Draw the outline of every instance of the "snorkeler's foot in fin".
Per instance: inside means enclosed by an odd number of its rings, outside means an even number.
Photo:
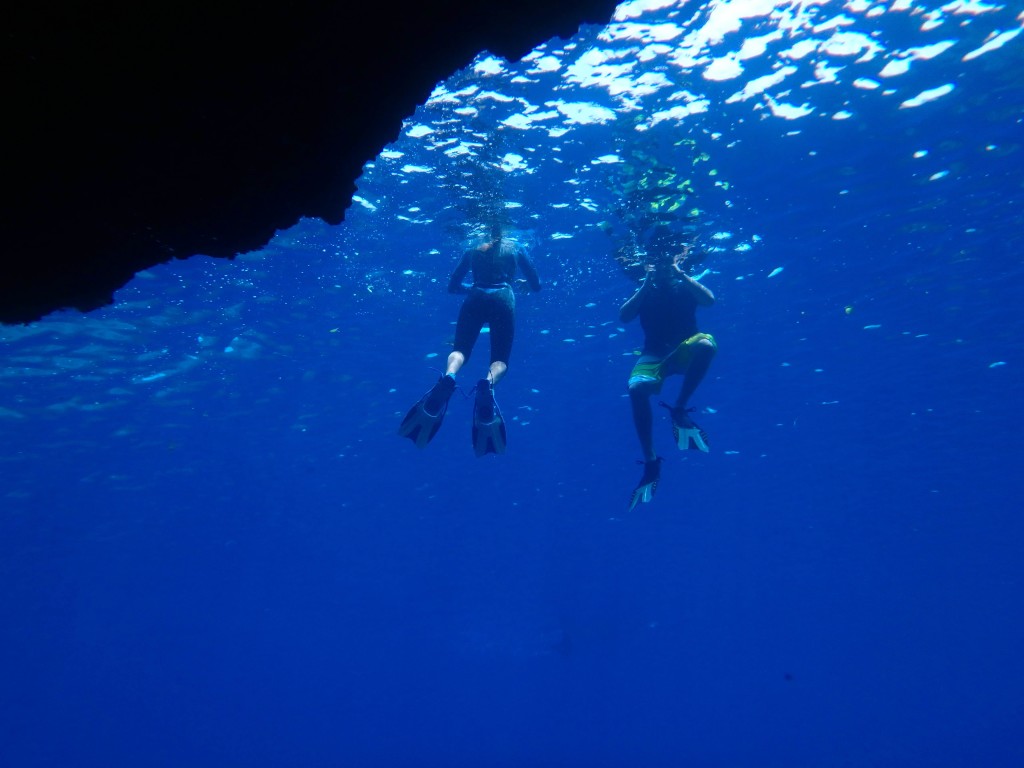
[[[399,428],[399,435],[410,439],[420,448],[424,448],[434,437],[442,424],[449,400],[455,388],[455,378],[448,375],[442,375],[437,382],[409,411],[404,418]]]
[[[652,460],[637,462],[644,464],[644,472],[638,485],[632,493],[629,506],[630,512],[640,503],[647,503],[652,500],[660,478],[660,465],[663,460],[660,456]]]
[[[490,380],[485,378],[479,381],[475,389],[476,393],[472,431],[472,438],[475,455],[481,457],[489,453],[501,454],[505,452],[506,446],[506,429],[505,424],[494,398],[493,391]]]
[[[659,403],[671,413],[673,438],[680,450],[694,449],[704,452],[709,452],[709,438],[705,431],[691,419],[689,415],[694,409],[677,406],[673,407],[664,402]]]

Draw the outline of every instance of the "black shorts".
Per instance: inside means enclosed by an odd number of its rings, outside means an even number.
[[[468,360],[484,324],[489,326],[491,362],[500,361],[507,364],[510,356],[514,335],[515,307],[515,296],[510,286],[506,285],[500,287],[488,288],[472,287],[461,307],[458,318],[453,349],[462,354]]]

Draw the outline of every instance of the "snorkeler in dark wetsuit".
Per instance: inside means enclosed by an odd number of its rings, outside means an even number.
[[[468,358],[485,323],[490,327],[491,360],[487,376],[493,388],[506,372],[514,336],[515,300],[512,284],[517,268],[521,270],[532,290],[537,291],[541,288],[535,268],[526,253],[512,240],[501,237],[499,232],[497,237],[465,253],[451,276],[448,288],[449,293],[464,293],[468,294],[460,310],[453,349],[448,359],[447,375],[454,376]],[[471,269],[473,274],[473,284],[467,288],[462,281]]]
[[[462,255],[449,281],[448,292],[467,294],[459,313],[453,349],[448,358],[446,371],[431,390],[407,414],[399,430],[400,435],[411,438],[419,447],[425,447],[439,429],[449,399],[455,388],[455,376],[470,356],[484,324],[490,327],[490,362],[487,374],[476,386],[473,438],[476,455],[505,452],[505,427],[493,398],[493,388],[506,372],[514,338],[515,312],[515,296],[512,286],[517,270],[521,271],[532,291],[542,289],[535,268],[525,251],[513,240],[503,236],[500,225],[493,225],[490,239]],[[463,280],[472,269],[473,281],[468,287]]]

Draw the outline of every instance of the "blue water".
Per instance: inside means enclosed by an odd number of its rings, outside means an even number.
[[[1024,23],[1012,4],[828,4],[803,8],[759,3],[735,32],[704,36],[697,63],[673,64],[685,41],[737,4],[621,6],[619,22],[652,26],[584,29],[574,41],[552,41],[518,65],[482,57],[439,89],[360,179],[358,198],[340,228],[306,220],[257,252],[226,261],[197,257],[140,274],[108,308],[0,330],[0,418],[4,431],[0,528],[0,747],[4,766],[1018,766],[1024,764],[1024,575],[1020,430],[1023,426],[1024,52],[1020,35],[965,61],[965,55]],[[662,414],[655,428],[664,476],[653,502],[626,513],[640,458],[624,387],[641,331],[618,323],[618,306],[635,288],[610,255],[629,233],[619,213],[622,185],[657,167],[692,175],[703,279],[719,301],[698,315],[720,351],[693,401],[713,451],[679,453]],[[448,351],[460,298],[443,289],[484,208],[499,204],[530,248],[546,289],[521,298],[512,364],[496,395],[510,426],[507,454],[475,459],[470,442],[470,402],[456,393],[440,435],[422,452],[395,434],[404,411],[430,386]],[[572,81],[568,67],[594,49],[631,68],[618,79]],[[749,99],[730,99],[749,82],[794,66],[792,74]],[[467,391],[486,366],[486,338],[459,380]],[[763,54],[729,58],[744,42],[780,31]],[[658,112],[703,99],[706,109],[655,123]],[[852,39],[879,45],[874,59],[841,50]],[[782,54],[801,40],[818,47],[804,59]],[[671,82],[642,94],[643,73]],[[883,66],[910,60],[909,72],[880,76]],[[907,52],[952,41],[928,59]],[[918,106],[900,105],[950,83]]]

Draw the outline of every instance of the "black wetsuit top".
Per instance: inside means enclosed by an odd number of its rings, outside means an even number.
[[[462,281],[471,268],[473,272],[473,286],[483,288],[497,288],[504,284],[510,285],[515,276],[517,265],[534,291],[540,290],[540,283],[532,262],[520,246],[513,241],[506,238],[497,243],[491,243],[466,251],[452,275],[449,284],[449,292],[461,292]]]
[[[651,292],[646,294],[640,307],[639,314],[640,322],[645,335],[645,340],[642,354],[660,357],[665,357],[678,347],[680,343],[698,333],[696,314],[698,303],[691,290],[682,281],[675,279],[667,284],[657,284]]]
[[[473,273],[473,284],[459,312],[453,349],[462,353],[468,360],[484,324],[490,325],[491,362],[498,361],[508,363],[514,337],[515,297],[511,284],[518,268],[534,291],[540,290],[541,285],[533,264],[523,249],[510,239],[503,239],[498,243],[492,243],[466,251],[450,278],[448,291],[455,293],[466,291],[461,282],[471,268]]]

